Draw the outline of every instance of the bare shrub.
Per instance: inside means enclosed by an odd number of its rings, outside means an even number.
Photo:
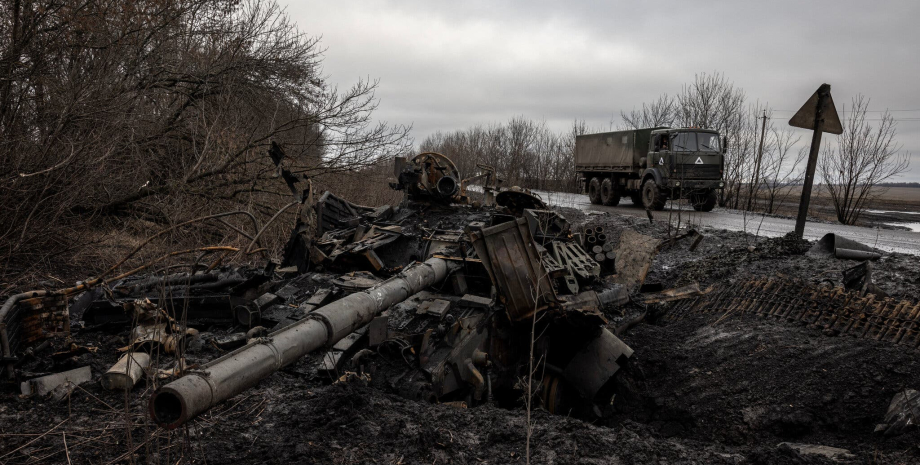
[[[835,146],[827,146],[822,153],[819,165],[820,173],[831,199],[838,221],[844,224],[855,224],[871,200],[882,194],[884,190],[875,187],[880,183],[906,170],[909,165],[909,153],[900,151],[901,146],[894,141],[897,123],[888,111],[882,114],[878,127],[873,127],[866,119],[869,100],[862,95],[858,95],[852,99],[852,109],[849,115],[844,111],[844,129]]]
[[[410,143],[407,128],[372,122],[376,81],[361,81],[344,91],[328,85],[321,75],[322,51],[318,39],[299,32],[280,7],[271,1],[180,0],[176,2],[97,0],[71,2],[0,0],[0,102],[0,218],[0,249],[7,272],[21,272],[43,263],[60,262],[91,243],[105,244],[115,235],[140,234],[208,212],[243,209],[265,220],[290,201],[290,194],[265,151],[272,140],[286,147],[288,169],[315,177],[373,167],[376,161],[403,152]],[[198,232],[219,243],[230,228],[217,224]]]

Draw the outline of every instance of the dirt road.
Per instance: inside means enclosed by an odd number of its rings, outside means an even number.
[[[794,230],[795,223],[793,219],[770,217],[759,215],[744,215],[737,211],[717,208],[711,212],[705,213],[696,212],[684,204],[679,212],[674,202],[669,202],[667,210],[653,213],[655,221],[690,224],[696,227],[742,231],[766,237],[778,237]],[[827,233],[832,232],[877,248],[887,251],[920,255],[920,232],[871,228],[816,222],[806,222],[804,239],[817,240]],[[611,207],[591,204],[586,195],[536,191],[550,205],[570,207],[586,211],[606,212],[637,217],[646,217],[646,211],[633,205],[629,199],[623,199],[618,207]]]

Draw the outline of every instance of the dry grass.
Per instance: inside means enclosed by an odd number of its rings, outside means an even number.
[[[866,210],[877,210],[911,212],[920,212],[920,188],[894,187],[888,188],[880,187],[875,189],[876,198],[869,202]],[[829,221],[837,221],[833,203],[827,190],[821,186],[815,186],[813,192],[808,215]],[[781,192],[778,197],[783,198],[782,202],[778,202],[774,210],[774,214],[793,217],[797,214],[801,190],[801,186],[790,186]],[[762,211],[767,203],[764,197],[765,192],[762,192],[754,211]]]

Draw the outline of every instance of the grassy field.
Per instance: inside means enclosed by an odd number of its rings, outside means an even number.
[[[876,188],[871,199],[861,220],[861,224],[869,225],[888,220],[896,221],[904,218],[896,212],[911,213],[920,211],[920,188],[892,187],[890,188]],[[830,221],[837,221],[832,200],[828,191],[824,186],[816,186],[813,192],[808,215]],[[778,196],[782,200],[775,209],[775,214],[794,217],[797,213],[801,192],[801,186],[792,186]],[[762,194],[758,205],[766,206],[766,202]]]

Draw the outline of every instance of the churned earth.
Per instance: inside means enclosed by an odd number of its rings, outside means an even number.
[[[652,308],[631,304],[608,312],[611,327],[644,312],[649,317],[620,336],[635,350],[614,402],[613,415],[594,424],[533,409],[529,455],[533,463],[652,463],[800,464],[805,463],[917,463],[920,459],[920,433],[916,428],[894,438],[873,434],[893,395],[906,389],[920,389],[919,350],[872,340],[830,336],[802,325],[752,316],[689,315],[667,323],[668,304],[657,304]],[[159,380],[151,378],[128,396],[101,389],[97,376],[115,360],[114,349],[125,343],[122,335],[97,330],[75,332],[74,342],[100,349],[59,363],[54,369],[91,364],[96,378],[62,399],[23,399],[8,390],[0,399],[0,463],[377,463],[381,464],[446,463],[525,463],[527,454],[527,413],[522,407],[506,408],[491,406],[468,408],[410,400],[374,386],[375,381],[353,376],[333,383],[314,374],[320,356],[307,357],[173,432],[159,429],[150,422],[146,402]],[[703,287],[732,286],[754,276],[787,275],[818,284],[825,280],[840,282],[840,271],[857,263],[805,254],[810,244],[785,236],[769,238],[695,225],[706,237],[694,252],[686,238],[664,247],[654,261],[646,282],[672,287],[698,282]],[[916,301],[920,293],[920,257],[888,252],[873,265],[876,284],[895,298]],[[563,208],[559,210],[576,226],[603,226],[614,242],[624,227],[665,239],[669,234],[666,223],[651,223],[645,218]],[[789,442],[847,449],[851,455],[830,457],[803,453]],[[216,349],[200,347],[201,360],[220,355]],[[379,363],[404,363],[377,356]]]

